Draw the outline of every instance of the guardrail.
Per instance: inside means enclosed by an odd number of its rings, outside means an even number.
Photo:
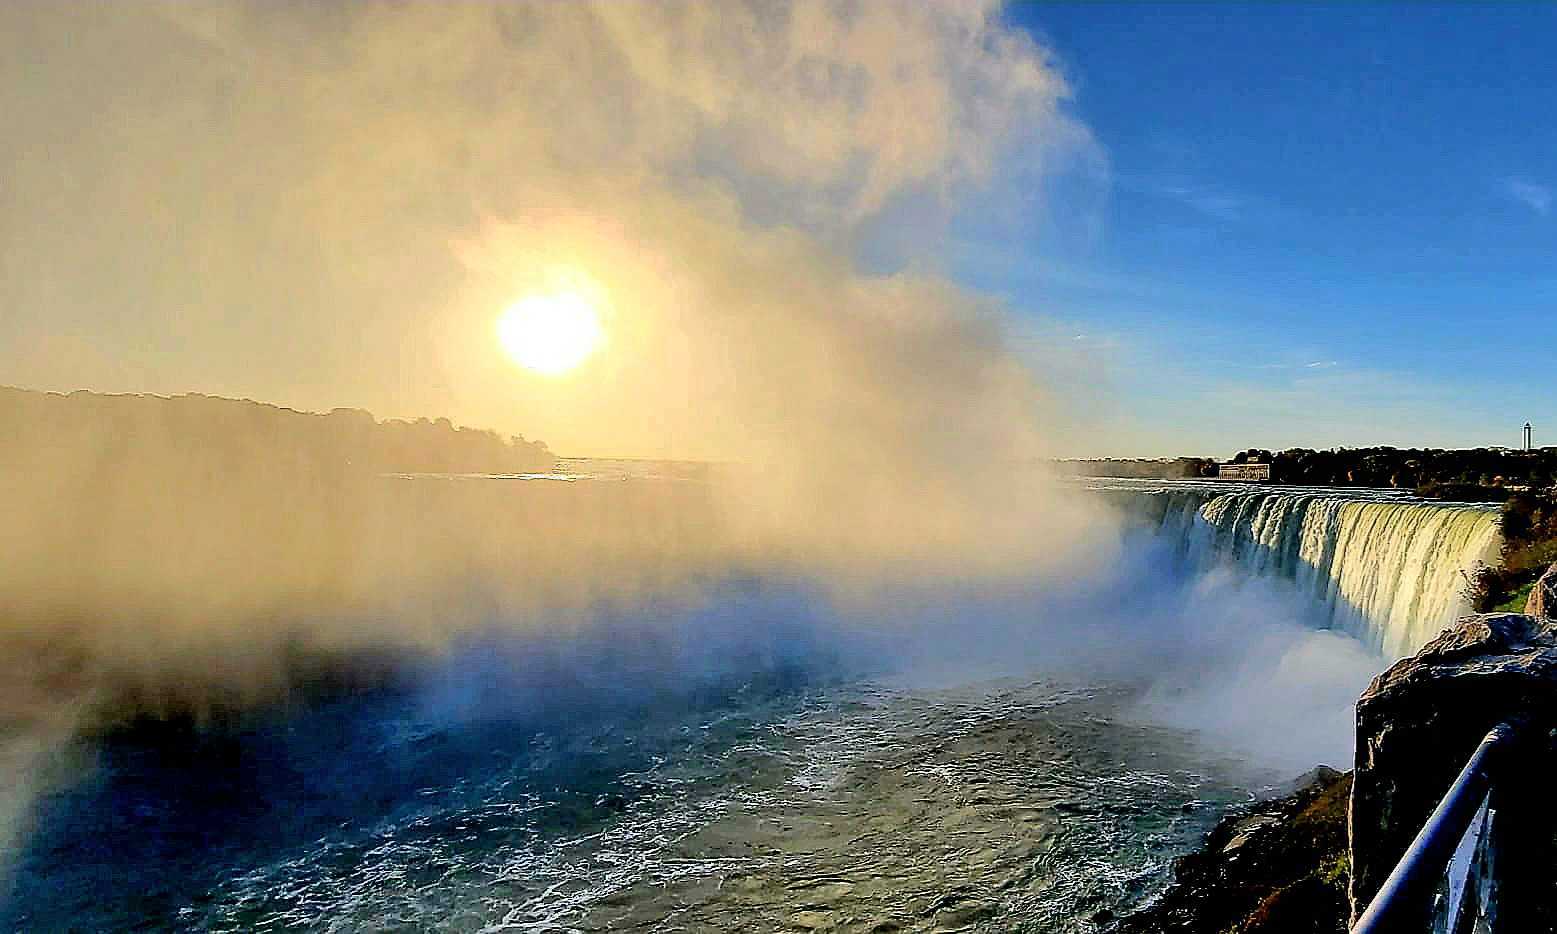
[[[1351,934],[1510,934],[1527,930],[1528,906],[1507,903],[1510,894],[1503,882],[1510,870],[1517,868],[1521,853],[1510,853],[1507,841],[1516,836],[1508,831],[1520,817],[1515,796],[1503,794],[1515,750],[1528,729],[1518,722],[1505,722],[1489,730],[1415,838],[1351,930]],[[1527,890],[1515,883],[1511,892],[1516,897]]]

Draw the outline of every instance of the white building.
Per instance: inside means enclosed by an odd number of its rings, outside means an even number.
[[[1267,482],[1271,480],[1271,465],[1267,463],[1247,463],[1243,464],[1218,464],[1218,479],[1229,480]]]

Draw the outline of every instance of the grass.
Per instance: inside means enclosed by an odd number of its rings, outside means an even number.
[[[1492,608],[1492,613],[1524,613],[1524,602],[1531,597],[1531,591],[1535,586],[1535,580],[1526,584],[1522,584],[1510,593],[1509,598]]]
[[[1528,598],[1536,581],[1530,581],[1520,586],[1510,593],[1508,599],[1492,608],[1492,612],[1506,612],[1523,613]]]

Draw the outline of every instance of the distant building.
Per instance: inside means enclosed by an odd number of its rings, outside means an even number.
[[[1246,463],[1242,464],[1218,464],[1218,478],[1226,480],[1253,481],[1260,481],[1267,482],[1271,480],[1271,465],[1267,463]]]

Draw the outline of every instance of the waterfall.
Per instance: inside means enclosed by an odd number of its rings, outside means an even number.
[[[1414,651],[1468,609],[1464,595],[1468,578],[1478,564],[1495,561],[1500,543],[1496,508],[1367,498],[1332,492],[1251,491],[1225,494],[1208,501],[1200,511],[1213,550],[1260,574],[1274,574],[1289,578],[1328,609],[1332,627],[1348,630],[1397,657]]]
[[[1330,489],[1261,488],[1227,492],[1224,485],[1185,483],[1130,491],[1137,504],[1142,491],[1153,494],[1148,518],[1199,567],[1230,559],[1250,574],[1285,578],[1322,606],[1327,627],[1348,631],[1395,658],[1413,652],[1470,609],[1464,593],[1477,565],[1496,563],[1501,545],[1496,506],[1428,502],[1385,491],[1346,491]]]

